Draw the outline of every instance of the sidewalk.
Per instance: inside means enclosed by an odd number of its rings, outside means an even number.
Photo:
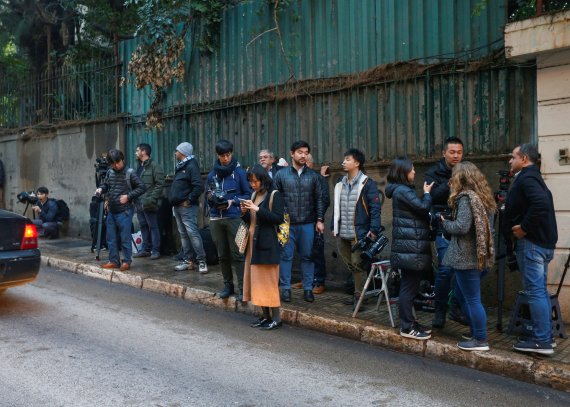
[[[455,346],[466,328],[452,321],[447,321],[445,329],[434,331],[431,341],[418,341],[400,337],[398,330],[391,327],[385,305],[377,312],[370,302],[365,312],[359,313],[357,318],[351,318],[351,307],[341,303],[348,297],[342,290],[327,287],[326,293],[316,296],[315,302],[311,304],[302,300],[302,290],[292,290],[293,302],[282,304],[282,320],[287,323],[357,340],[396,351],[434,359],[557,389],[570,392],[570,339],[558,339],[553,357],[532,356],[514,352],[511,348],[517,338],[496,331],[496,310],[488,310],[488,325],[490,352],[463,352]],[[57,240],[39,240],[44,264],[63,270],[180,298],[189,301],[224,309],[229,311],[260,314],[259,309],[250,304],[245,306],[234,301],[233,296],[225,300],[216,297],[214,293],[223,287],[219,266],[209,266],[209,274],[202,275],[194,271],[175,272],[173,267],[177,264],[170,256],[153,261],[146,258],[134,260],[130,271],[104,270],[98,266],[107,261],[107,251],[101,251],[101,262],[96,262],[94,254],[90,252],[90,242],[78,239],[66,238]],[[417,312],[421,324],[431,325],[432,313]],[[506,330],[510,313],[504,312],[503,325]]]

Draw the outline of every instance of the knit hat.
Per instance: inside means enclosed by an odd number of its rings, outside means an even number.
[[[193,153],[193,147],[190,143],[186,142],[183,142],[176,147],[176,150],[187,157],[191,156]]]

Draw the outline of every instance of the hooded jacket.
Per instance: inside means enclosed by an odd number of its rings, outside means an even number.
[[[429,219],[429,212],[432,201],[431,194],[424,194],[422,198],[418,197],[413,185],[395,184],[389,183],[385,189],[386,197],[392,199],[393,211],[391,259],[392,267],[406,270],[423,271],[431,269],[432,265]]]
[[[237,218],[241,216],[240,204],[237,198],[242,199],[251,199],[252,190],[247,179],[246,172],[234,157],[228,166],[221,165],[220,160],[215,161],[214,168],[208,175],[206,188],[206,192],[210,192],[215,178],[223,191],[232,191],[226,193],[225,198],[232,201],[231,207],[224,209],[218,209],[212,200],[208,199],[208,204],[210,208],[210,219]]]

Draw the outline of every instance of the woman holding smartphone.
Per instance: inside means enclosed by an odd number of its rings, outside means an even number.
[[[247,174],[247,178],[254,192],[250,200],[240,200],[240,206],[243,220],[249,225],[249,241],[246,251],[244,274],[243,301],[249,301],[263,309],[263,316],[251,324],[251,326],[267,330],[272,330],[281,327],[280,310],[279,274],[280,246],[278,241],[276,228],[284,221],[284,204],[281,194],[272,188],[272,181],[267,172],[261,165],[255,164]]]

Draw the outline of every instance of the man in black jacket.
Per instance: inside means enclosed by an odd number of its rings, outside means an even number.
[[[291,147],[292,165],[277,172],[274,179],[274,187],[283,194],[286,207],[290,217],[290,234],[288,242],[282,249],[280,267],[280,279],[281,297],[284,302],[291,302],[291,273],[294,251],[297,250],[301,258],[301,270],[303,278],[304,299],[309,302],[314,302],[313,288],[314,272],[314,265],[311,255],[315,231],[322,234],[324,230],[324,217],[322,191],[319,175],[306,166],[306,160],[311,148],[307,142],[301,140],[293,143]]]
[[[49,189],[44,186],[37,189],[36,193],[38,200],[36,204],[31,207],[37,217],[33,222],[38,228],[39,235],[45,237],[54,239],[59,237],[59,229],[62,223],[62,219],[58,213],[58,206],[56,200],[49,197]]]
[[[457,137],[448,137],[443,144],[442,158],[426,172],[424,181],[428,184],[434,183],[431,190],[432,204],[431,213],[452,213],[447,203],[450,194],[449,183],[453,167],[461,161],[463,157],[463,142]],[[449,240],[445,235],[440,222],[436,224],[437,232],[435,240],[436,250],[438,258],[438,271],[435,277],[435,302],[436,308],[432,326],[436,328],[443,328],[445,324],[447,310],[448,298],[451,287],[451,283],[453,276],[451,268],[442,265],[441,263],[449,245]],[[457,314],[454,319],[462,320],[463,318],[458,305],[455,312]],[[457,285],[455,283],[454,288],[456,295],[460,295]]]
[[[198,219],[199,199],[203,190],[203,185],[198,164],[193,154],[193,146],[187,142],[183,142],[177,146],[175,154],[178,161],[176,166],[174,178],[170,189],[169,200],[173,206],[173,210],[181,240],[182,247],[184,254],[184,258],[183,262],[175,267],[175,270],[180,271],[188,269],[194,269],[194,265],[191,259],[194,255],[198,265],[198,270],[202,275],[208,272],[206,261],[206,256],[198,226]]]
[[[108,212],[106,220],[106,236],[109,252],[109,262],[101,267],[109,269],[118,268],[122,271],[129,270],[132,259],[132,219],[134,211],[133,201],[145,192],[145,185],[131,168],[126,169],[123,152],[117,149],[110,149],[107,155],[107,160],[111,167],[107,172],[105,180],[95,192],[98,197],[103,193],[107,194],[107,204]],[[119,241],[119,236],[124,260],[121,265],[118,245]]]
[[[512,157],[510,161],[511,170],[515,177],[509,190],[505,204],[505,228],[510,231],[516,240],[515,248],[518,265],[522,275],[524,289],[528,298],[528,302],[533,323],[533,337],[524,338],[514,345],[514,350],[544,354],[553,354],[551,320],[551,308],[550,297],[546,287],[547,282],[548,264],[552,260],[555,246],[558,238],[556,220],[552,194],[545,184],[536,163],[539,157],[537,146],[527,143],[516,147],[512,152]]]

